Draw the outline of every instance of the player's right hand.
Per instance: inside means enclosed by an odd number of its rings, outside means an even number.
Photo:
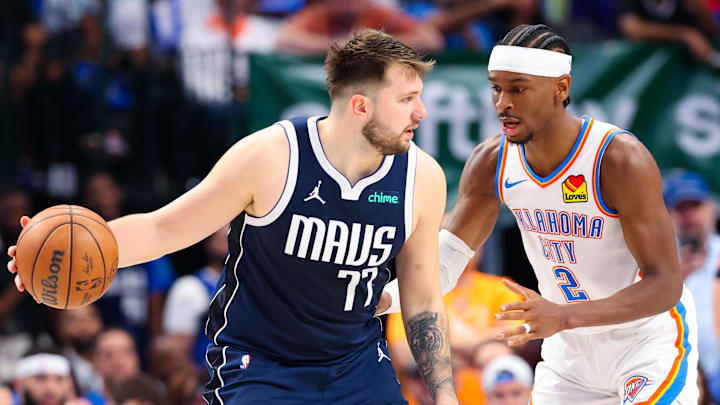
[[[16,274],[14,280],[17,289],[21,292],[25,291],[25,287],[17,273],[17,267],[15,258],[17,249],[16,245],[13,245],[8,248],[8,254],[12,259],[8,262],[7,267],[11,273]],[[25,227],[30,220],[29,216],[21,216],[20,221],[21,227]]]

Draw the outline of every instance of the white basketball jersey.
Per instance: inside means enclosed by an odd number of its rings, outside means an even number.
[[[596,300],[608,297],[639,280],[638,265],[628,249],[624,239],[617,213],[604,204],[599,189],[601,161],[605,150],[615,134],[625,132],[609,124],[596,121],[590,117],[584,117],[583,125],[572,149],[560,166],[547,176],[542,177],[533,172],[525,157],[523,145],[509,143],[503,133],[499,153],[495,181],[497,196],[511,209],[521,231],[525,251],[534,269],[542,296],[550,301],[562,304]],[[574,329],[570,332],[593,333],[647,322],[648,317],[625,324]]]

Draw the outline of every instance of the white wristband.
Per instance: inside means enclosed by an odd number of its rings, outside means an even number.
[[[440,283],[443,296],[453,289],[468,263],[474,255],[474,251],[461,239],[449,231],[442,229],[439,234],[439,269]],[[383,315],[389,313],[400,312],[400,297],[398,281],[396,279],[386,285],[383,291],[389,293],[392,301],[390,307],[377,315]]]

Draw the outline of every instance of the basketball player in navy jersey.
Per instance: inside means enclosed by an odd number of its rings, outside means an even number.
[[[662,198],[660,173],[650,153],[633,135],[610,124],[570,114],[565,108],[569,102],[571,57],[566,41],[545,25],[521,25],[510,31],[492,52],[488,67],[493,102],[504,132],[481,143],[467,160],[460,182],[457,203],[440,234],[440,260],[444,292],[453,287],[470,253],[483,244],[494,227],[502,201],[511,210],[521,231],[524,248],[538,278],[540,294],[510,282],[505,285],[525,298],[523,302],[505,304],[497,319],[526,321],[523,325],[499,334],[513,346],[544,337],[542,349],[543,362],[538,364],[530,404],[587,404],[595,405],[646,404],[697,404],[697,331],[692,297],[682,284],[672,226]]]
[[[324,64],[332,103],[329,117],[299,118],[275,124],[241,140],[228,151],[200,184],[158,211],[122,217],[109,223],[119,243],[121,267],[145,262],[194,244],[230,222],[229,253],[216,293],[211,302],[206,331],[212,342],[206,354],[212,377],[203,395],[209,404],[404,404],[375,312],[378,299],[389,276],[387,261],[396,256],[405,325],[413,355],[436,404],[457,404],[452,378],[446,316],[438,274],[437,233],[446,198],[444,173],[435,160],[412,144],[413,132],[427,113],[420,97],[423,76],[433,65],[391,36],[371,29],[355,33],[343,47],[332,47]],[[14,260],[8,267],[15,272]]]

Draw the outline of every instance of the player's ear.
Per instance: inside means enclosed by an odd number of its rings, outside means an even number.
[[[352,95],[349,102],[349,106],[353,115],[362,120],[364,120],[368,118],[370,114],[371,102],[370,98],[365,95],[357,93]]]
[[[571,83],[571,76],[566,74],[561,76],[556,80],[555,91],[555,102],[562,104],[564,100],[568,99]]]

